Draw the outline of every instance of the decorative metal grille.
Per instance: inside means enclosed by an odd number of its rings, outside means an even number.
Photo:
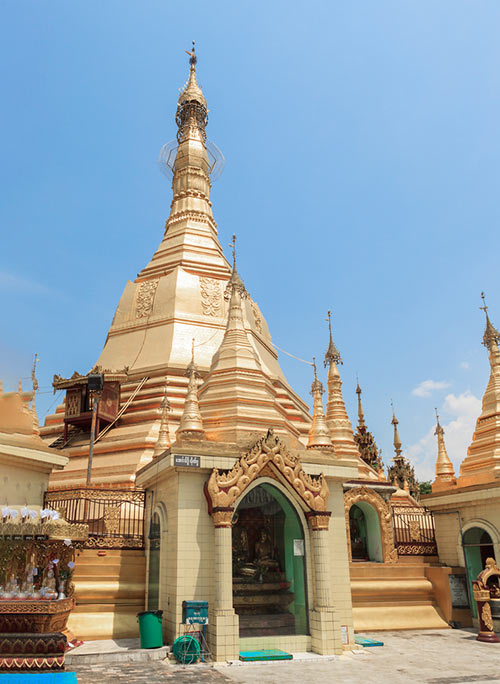
[[[44,506],[60,511],[64,511],[64,517],[67,522],[76,523],[86,523],[89,527],[89,539],[83,543],[85,548],[117,548],[140,549],[144,548],[144,514],[145,494],[143,490],[137,490],[93,488],[74,488],[46,491],[44,498]]]
[[[437,546],[435,538],[435,532],[434,521],[432,512],[423,507],[403,506],[392,506],[395,545],[399,555],[415,556],[430,555],[437,555]]]

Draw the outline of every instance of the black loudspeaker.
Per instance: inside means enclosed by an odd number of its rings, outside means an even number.
[[[91,392],[101,392],[104,387],[104,374],[90,374],[88,377],[88,390]]]

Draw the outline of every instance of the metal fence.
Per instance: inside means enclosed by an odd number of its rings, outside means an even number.
[[[437,546],[435,536],[435,532],[434,521],[432,512],[422,507],[404,506],[393,506],[392,510],[393,514],[393,522],[395,545],[399,555],[416,556],[437,555]]]
[[[84,546],[88,548],[117,548],[140,549],[144,548],[144,514],[145,494],[143,490],[92,488],[77,488],[52,490],[45,493],[44,500],[44,506],[58,511],[65,520],[71,523],[86,523],[89,527],[89,537]]]

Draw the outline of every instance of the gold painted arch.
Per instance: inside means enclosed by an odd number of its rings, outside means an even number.
[[[273,431],[269,430],[266,436],[258,440],[248,452],[240,457],[229,472],[221,472],[214,468],[205,486],[205,494],[208,502],[209,512],[217,526],[230,526],[234,503],[241,495],[258,477],[267,476],[283,482],[286,486],[291,487],[300,499],[312,527],[318,529],[327,529],[330,513],[326,511],[329,494],[329,489],[324,475],[314,476],[309,475],[303,470],[300,456],[291,454],[286,445]]]

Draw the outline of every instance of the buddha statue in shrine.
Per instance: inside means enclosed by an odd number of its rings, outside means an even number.
[[[280,570],[278,561],[273,558],[274,551],[268,531],[266,528],[261,528],[259,539],[255,545],[255,556],[254,563],[264,569]]]

